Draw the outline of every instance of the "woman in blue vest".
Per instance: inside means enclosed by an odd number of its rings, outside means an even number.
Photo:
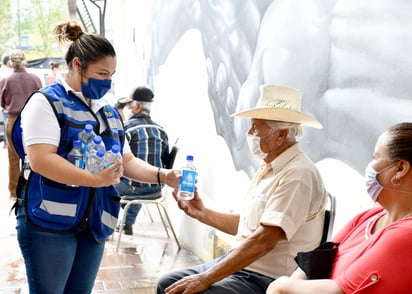
[[[56,26],[54,32],[60,44],[69,44],[65,59],[69,69],[66,77],[60,77],[51,85],[41,89],[30,97],[14,127],[14,143],[25,165],[19,181],[17,208],[17,232],[19,244],[24,258],[30,293],[91,293],[102,257],[106,238],[112,233],[116,225],[119,209],[119,196],[113,185],[119,183],[121,175],[138,181],[152,183],[165,183],[173,187],[177,187],[179,172],[157,168],[133,156],[128,144],[124,144],[124,134],[122,121],[116,110],[112,108],[104,96],[111,88],[111,80],[116,68],[116,55],[113,47],[108,40],[101,36],[83,32],[79,24],[73,21],[68,21]],[[93,125],[93,132],[102,137],[107,151],[114,145],[121,145],[122,160],[95,174],[74,165],[67,160],[67,155],[72,148],[74,141],[87,124]]]

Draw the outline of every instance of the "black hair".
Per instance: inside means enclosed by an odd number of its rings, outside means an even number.
[[[10,60],[10,55],[5,55],[2,60],[2,63],[4,66],[7,65],[7,64]]]

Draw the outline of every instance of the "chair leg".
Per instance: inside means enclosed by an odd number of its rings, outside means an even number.
[[[147,216],[148,216],[152,224],[154,221],[153,222],[153,218],[148,208],[145,204],[142,204],[142,209],[143,207],[144,212],[146,215]]]
[[[161,204],[156,203],[157,211],[158,209],[159,215],[161,220],[166,233],[167,237],[170,238],[170,235],[168,231],[167,225],[165,221],[162,213],[160,209],[159,210],[159,205]]]
[[[181,249],[181,247],[180,242],[179,242],[173,226],[172,224],[169,216],[166,209],[162,203],[157,203],[157,206],[159,210],[159,214],[160,212],[159,205],[161,206],[164,212],[164,214],[166,218],[173,235],[179,250]]]
[[[116,252],[118,252],[119,244],[120,246],[121,237],[123,232],[123,228],[126,220],[127,214],[127,212],[129,208],[132,204],[133,203],[129,202],[125,205],[123,212],[122,220],[119,226],[119,235],[117,241],[116,248]]]

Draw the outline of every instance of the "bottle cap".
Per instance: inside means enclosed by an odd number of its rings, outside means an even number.
[[[101,136],[96,135],[93,140],[95,144],[99,144],[103,141],[102,140]]]
[[[194,161],[192,160],[194,159],[192,155],[187,155],[186,160],[190,161]]]
[[[97,156],[100,157],[104,157],[105,151],[103,148],[99,148],[96,153]]]
[[[113,144],[111,151],[112,149],[112,153],[119,153],[120,149],[120,146],[116,144],[114,146]]]
[[[93,126],[90,124],[86,124],[85,126],[85,130],[87,133],[91,133],[93,130]]]
[[[81,141],[79,140],[74,140],[73,143],[73,147],[80,147],[81,145]]]

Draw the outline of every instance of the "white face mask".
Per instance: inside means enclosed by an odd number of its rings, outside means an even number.
[[[247,142],[250,149],[253,154],[262,160],[267,157],[268,153],[263,152],[261,149],[260,144],[261,138],[258,136],[254,134],[247,134]]]
[[[133,114],[132,110],[127,107],[124,107],[123,109],[123,113],[125,117],[126,120],[130,119],[134,114]]]

